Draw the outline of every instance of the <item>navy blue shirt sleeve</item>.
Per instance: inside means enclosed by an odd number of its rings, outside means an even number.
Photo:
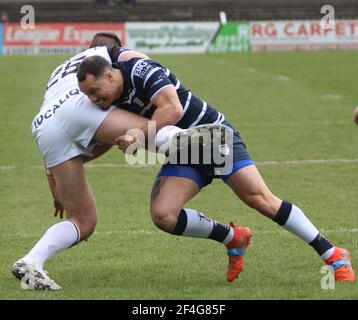
[[[117,62],[120,54],[125,51],[129,51],[130,50],[119,46],[110,46],[112,47],[107,47],[107,50],[112,62],[113,63]]]
[[[147,97],[150,99],[157,93],[165,87],[169,86],[173,86],[173,84],[170,80],[165,74],[166,70],[164,67],[156,63],[152,60],[147,59],[138,61],[134,66],[132,72],[132,79],[134,87],[138,88],[144,91]]]

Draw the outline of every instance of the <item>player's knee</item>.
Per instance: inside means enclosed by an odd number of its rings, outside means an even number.
[[[95,230],[97,223],[97,217],[91,217],[93,218],[83,219],[73,219],[77,226],[79,230],[80,234],[80,239],[83,240],[84,240],[90,237]]]
[[[81,240],[87,239],[92,235],[95,230],[96,226],[96,224],[92,223],[94,224],[87,224],[84,229],[85,230],[81,231]]]
[[[160,229],[166,232],[171,232],[174,228],[176,223],[177,217],[177,212],[176,212],[165,206],[152,206],[151,209],[151,217],[154,224]]]

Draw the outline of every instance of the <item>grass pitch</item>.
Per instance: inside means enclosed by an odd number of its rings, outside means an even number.
[[[152,225],[148,210],[151,186],[159,167],[126,167],[123,155],[115,149],[86,168],[95,195],[100,216],[96,233],[87,241],[66,251],[47,262],[46,267],[51,277],[64,288],[59,292],[33,292],[22,290],[18,281],[13,280],[9,269],[13,263],[27,252],[49,226],[57,222],[52,216],[52,201],[42,169],[42,161],[30,131],[31,120],[40,107],[47,80],[53,68],[67,57],[58,56],[44,57],[0,57],[0,277],[0,299],[234,299],[358,299],[358,282],[352,284],[338,283],[333,290],[323,290],[320,286],[322,261],[308,245],[241,203],[221,181],[216,181],[201,192],[188,206],[200,210],[210,217],[226,223],[232,220],[252,228],[254,235],[246,257],[246,268],[237,280],[229,285],[225,280],[227,260],[224,246],[209,240],[177,237],[162,232]],[[290,53],[177,55],[157,56],[160,61],[174,71],[182,82],[195,93],[219,109],[240,131],[252,156],[268,185],[277,196],[291,201],[301,207],[319,229],[335,244],[349,249],[356,264],[358,260],[358,190],[358,128],[354,126],[352,112],[357,103],[358,64],[356,52],[313,52],[309,53]]]

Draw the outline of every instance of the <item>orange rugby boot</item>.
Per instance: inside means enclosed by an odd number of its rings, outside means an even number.
[[[234,230],[234,236],[232,240],[226,245],[229,258],[229,262],[227,272],[227,281],[231,282],[235,280],[243,269],[244,265],[244,259],[243,255],[244,255],[250,242],[250,239],[252,235],[251,230],[247,227],[236,226],[230,221],[230,225]]]
[[[350,253],[345,249],[336,247],[334,252],[332,256],[325,261],[327,265],[328,265],[334,270],[335,280],[338,282],[354,282],[356,278],[355,274],[352,267],[352,261]]]

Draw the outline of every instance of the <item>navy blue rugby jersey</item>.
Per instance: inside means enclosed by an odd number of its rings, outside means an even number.
[[[112,103],[116,106],[143,116],[150,119],[155,111],[156,107],[152,105],[151,100],[159,91],[168,86],[173,86],[176,90],[184,112],[182,116],[175,125],[181,128],[187,128],[203,124],[210,123],[221,124],[225,119],[224,115],[219,112],[202,100],[194,96],[190,90],[186,89],[173,73],[156,61],[151,59],[133,58],[127,61],[120,61],[112,64],[112,67],[121,71],[124,79],[124,88],[121,97]]]
[[[107,46],[107,51],[111,59],[112,63],[117,62],[120,55],[121,54],[126,51],[130,51],[130,49],[118,46]]]

